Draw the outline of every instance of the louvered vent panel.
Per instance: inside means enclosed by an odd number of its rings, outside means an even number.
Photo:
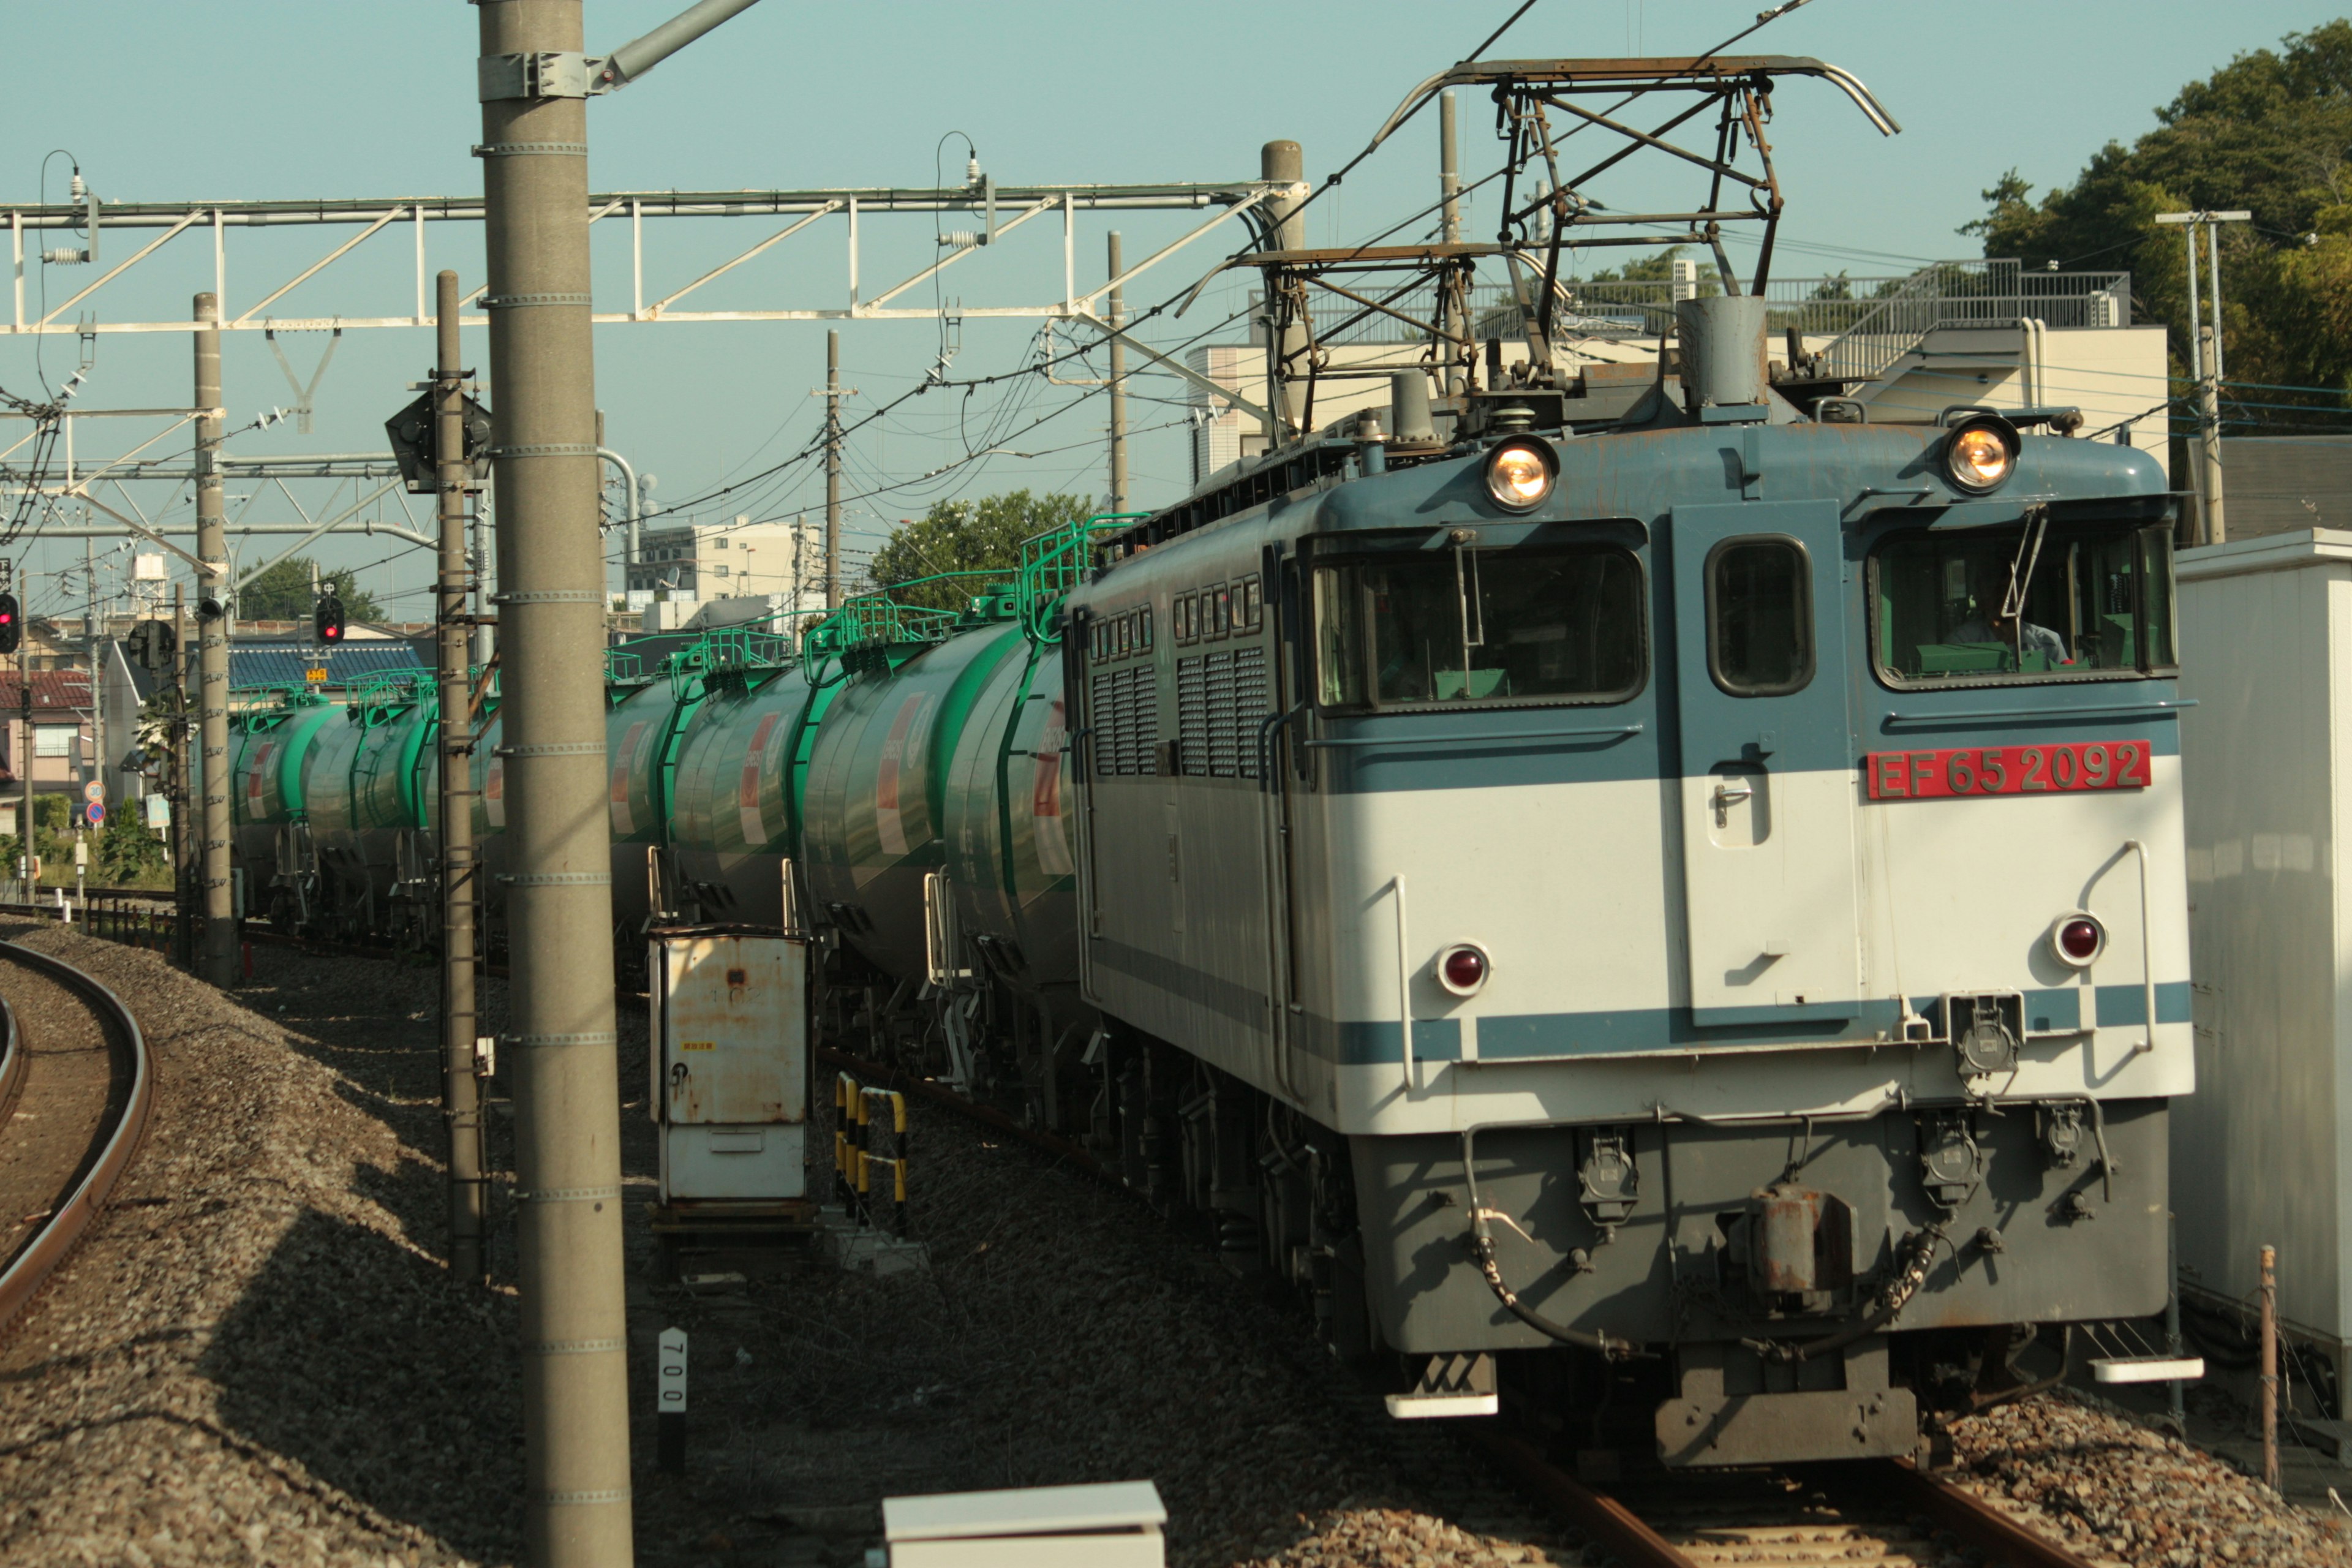
[[[1178,661],[1179,739],[1181,771],[1188,776],[1205,776],[1209,770],[1208,729],[1203,659],[1198,656]]]
[[[1209,716],[1208,752],[1212,776],[1236,777],[1238,762],[1234,705],[1234,653],[1223,650],[1206,657],[1205,701]]]
[[[1247,647],[1236,650],[1234,657],[1233,701],[1240,777],[1258,777],[1258,739],[1267,712],[1266,655],[1263,647]]]

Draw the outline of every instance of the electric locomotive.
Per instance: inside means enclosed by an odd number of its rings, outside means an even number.
[[[1705,1465],[1910,1452],[1926,1392],[1986,1400],[2018,1389],[2017,1327],[2147,1315],[2166,1294],[2166,1100],[2192,1082],[2167,481],[2144,453],[2057,435],[2067,410],[1966,411],[1937,426],[1808,419],[1763,383],[1760,301],[1685,303],[1683,366],[1618,418],[1586,424],[1577,392],[1508,386],[1457,398],[1443,435],[1421,422],[1418,373],[1400,384],[1401,427],[1308,447],[1105,540],[1102,569],[1070,598],[1080,991],[1108,1022],[1088,1052],[1142,1184],[1204,1207],[1322,1300],[1336,1344],[1402,1352],[1419,1371],[1399,1415],[1491,1411],[1517,1366],[1538,1398],[1592,1398],[1612,1379],[1653,1391],[1656,1443],[1668,1463]]]

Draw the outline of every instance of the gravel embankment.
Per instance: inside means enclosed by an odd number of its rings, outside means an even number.
[[[30,940],[93,970],[138,1009],[163,1061],[156,1131],[113,1213],[0,1356],[0,1560],[14,1563],[445,1563],[513,1560],[521,1493],[509,1209],[497,1203],[496,1289],[468,1296],[444,1280],[433,973],[260,949],[254,985],[226,1000],[144,954],[45,928]],[[1119,1194],[950,1114],[918,1107],[915,1216],[934,1267],[889,1279],[846,1275],[800,1254],[689,1260],[688,1271],[740,1275],[692,1288],[653,1286],[641,1200],[652,1194],[642,1015],[622,1009],[639,1561],[715,1568],[860,1563],[885,1494],[1151,1477],[1171,1507],[1170,1563],[1446,1568],[1584,1561],[1551,1526],[1493,1483],[1440,1423],[1397,1425],[1313,1343],[1301,1317],[1225,1276],[1209,1252]],[[2078,1531],[2074,1539],[2131,1563],[2349,1562],[2322,1524],[2215,1462],[2105,1412],[2052,1400],[1959,1423],[1955,1440],[1974,1483]],[[674,1324],[693,1335],[688,1473],[656,1474],[649,1393],[653,1336]],[[485,1027],[500,1026],[503,987],[484,986]]]
[[[81,966],[115,989],[137,1013],[159,1061],[153,1130],[108,1214],[0,1349],[0,1560],[12,1563],[441,1563],[510,1558],[520,1489],[511,1293],[465,1298],[447,1289],[434,1255],[435,1215],[415,1203],[438,1111],[386,1091],[394,1076],[331,1065],[309,1038],[171,970],[157,956],[47,927],[0,929]],[[352,963],[337,987],[343,1030],[391,1046],[419,1006],[415,979],[378,964]]]
[[[2071,1389],[1962,1420],[1953,1428],[1957,1479],[1981,1495],[2007,1502],[2033,1525],[2083,1554],[2111,1558],[2138,1568],[2200,1568],[2216,1563],[2262,1564],[2280,1568],[2352,1563],[2344,1524],[2298,1508],[2220,1458],[2158,1431],[2087,1394]]]

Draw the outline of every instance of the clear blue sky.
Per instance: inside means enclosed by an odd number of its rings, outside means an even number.
[[[1273,7],[1235,0],[1188,5],[765,2],[625,91],[591,106],[595,189],[923,185],[961,176],[964,132],[1000,183],[1252,178],[1265,139],[1300,140],[1311,177],[1339,167],[1414,82],[1459,57],[1511,11],[1507,0]],[[0,197],[35,198],[49,149],[68,148],[100,195],[122,200],[478,194],[475,9],[456,0],[79,0],[7,8],[14,73],[0,103]],[[1979,192],[2012,166],[2038,188],[2067,179],[2106,140],[2135,138],[2182,83],[2338,11],[2294,0],[2231,5],[1814,0],[1740,47],[1822,57],[1859,75],[1906,128],[1884,141],[1825,84],[1795,82],[1778,95],[1774,145],[1790,205],[1779,272],[1887,271],[1970,248],[1953,230],[1983,209]],[[601,327],[596,354],[609,438],[677,500],[798,452],[814,427],[825,331],[820,323]],[[1078,395],[1034,383],[919,399],[859,437],[850,459],[856,548],[938,497],[1027,486],[1100,492],[1099,397],[1009,443],[1036,458],[996,458],[919,484],[983,427],[1016,428]],[[1691,52],[1752,21],[1759,0],[1542,0],[1492,54],[1519,56]],[[284,426],[235,442],[245,452],[370,449],[432,354],[428,331],[349,333],[320,385],[316,434]],[[1316,242],[1358,237],[1412,212],[1434,195],[1434,116],[1408,128],[1309,217]],[[713,303],[835,304],[844,285],[838,219],[773,249],[708,292]],[[386,315],[410,309],[410,241],[386,234],[274,309],[299,314]],[[940,350],[931,325],[859,321],[843,327],[851,416],[914,384]],[[178,336],[102,338],[85,403],[96,406],[176,402],[187,395],[187,342]],[[948,276],[968,304],[1030,302],[1059,295],[1058,224],[1046,218]],[[210,247],[190,235],[99,298],[111,318],[177,316],[211,279]],[[656,298],[771,231],[739,221],[647,226],[647,292]],[[301,228],[233,241],[232,310],[332,247],[336,231]],[[926,218],[869,219],[864,231],[866,289],[908,275],[937,252]],[[233,334],[226,353],[227,403],[240,416],[292,396],[259,334]],[[1189,477],[1181,429],[1141,434],[1134,460],[1140,502],[1171,500]],[[951,374],[986,374],[1018,363],[1032,327],[970,322]],[[667,16],[684,0],[589,0],[588,47],[610,47]],[[368,574],[402,614],[424,614],[425,557],[409,554]],[[821,501],[821,482],[809,465],[745,498],[763,516]],[[625,308],[630,281],[625,237],[599,238],[599,306]],[[478,234],[436,226],[430,261],[481,281]],[[0,385],[28,393],[38,385],[30,339],[0,339]],[[1132,308],[1190,284],[1213,253],[1204,246],[1129,296]],[[1179,218],[1139,214],[1121,221],[1130,258],[1179,230]],[[1079,278],[1099,277],[1106,219],[1080,216]],[[371,564],[391,551],[363,539],[320,552],[332,564]],[[1465,163],[1488,167],[1485,126],[1465,113]],[[254,521],[293,521],[291,503],[269,494],[252,502]],[[306,378],[324,340],[297,337],[286,346]],[[71,339],[41,350],[52,382],[73,362]],[[1180,411],[1139,400],[1135,426],[1160,426]],[[47,544],[31,564],[48,573],[82,554]],[[68,165],[55,160],[47,189],[60,195]],[[296,489],[314,512],[325,488]],[[117,259],[140,241],[109,236]]]

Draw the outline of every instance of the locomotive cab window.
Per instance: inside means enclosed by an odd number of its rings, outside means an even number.
[[[1872,555],[1871,584],[1874,656],[1882,679],[1899,686],[2028,682],[2144,677],[2174,668],[2174,595],[2169,527],[2052,521],[2040,515],[2028,523],[2005,528],[1898,534]]]
[[[1641,574],[1633,555],[1617,546],[1572,545],[1496,549],[1461,548],[1319,566],[1315,574],[1318,699],[1325,708],[1379,710],[1538,702],[1612,702],[1631,698],[1642,686],[1647,659]]]
[[[1787,538],[1748,538],[1725,541],[1710,553],[1705,574],[1710,674],[1720,688],[1733,696],[1784,696],[1803,689],[1813,678],[1815,658],[1810,565],[1801,544]]]

